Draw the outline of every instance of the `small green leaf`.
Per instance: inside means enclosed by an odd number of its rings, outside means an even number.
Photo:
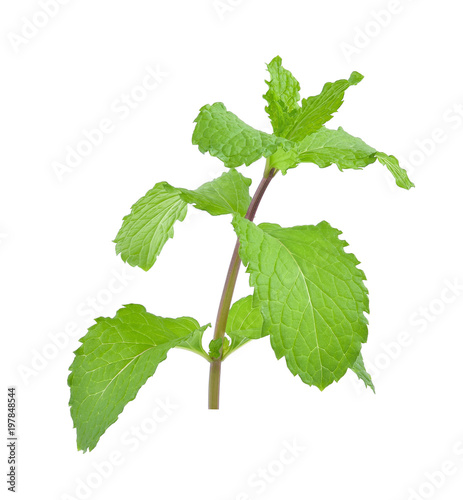
[[[207,211],[212,215],[235,214],[245,215],[251,200],[249,193],[249,187],[252,181],[239,173],[234,169],[230,169],[220,177],[202,185],[196,190],[188,190],[174,187],[165,182],[158,183],[143,197],[134,204],[130,215],[124,217],[124,222],[115,239],[116,247],[116,254],[120,253],[123,260],[133,266],[137,266],[147,271],[153,266],[164,245],[169,238],[173,237],[173,227],[176,221],[183,221],[186,215],[188,202],[194,204],[196,208]]]
[[[382,164],[387,167],[394,177],[398,186],[405,189],[410,189],[415,186],[408,177],[406,170],[400,167],[399,163],[396,157],[386,155],[385,153],[377,152],[376,156],[380,162]]]
[[[183,200],[194,205],[197,209],[204,210],[214,216],[218,215],[231,214],[237,213],[244,216],[245,215],[251,201],[249,193],[249,188],[252,182],[251,179],[245,177],[233,168],[212,181],[204,184],[194,191],[183,189],[179,189]]]
[[[273,169],[280,170],[284,176],[289,169],[297,167],[299,165],[300,161],[297,150],[297,145],[292,149],[286,151],[282,148],[278,148],[276,152],[268,160],[268,169]]]
[[[262,330],[263,326],[263,320],[259,307],[253,307],[253,296],[250,295],[235,302],[230,309],[226,327],[226,332],[230,337],[232,339],[237,336],[252,339],[259,339],[264,335]]]
[[[133,205],[130,214],[124,218],[124,222],[115,239],[117,254],[121,254],[121,258],[131,266],[137,266],[147,271],[153,266],[164,245],[168,239],[173,237],[173,226],[176,221],[183,221],[187,212],[187,203],[182,199],[178,191],[167,191],[168,183],[162,182],[157,184],[144,196]]]
[[[268,157],[274,153],[279,145],[289,148],[291,143],[282,138],[259,131],[248,125],[226,109],[222,102],[202,107],[196,121],[196,126],[194,130],[192,142],[197,145],[202,153],[208,152],[212,156],[219,158],[226,166],[231,168],[240,166],[244,164],[248,166],[262,157]]]
[[[298,142],[308,135],[316,131],[327,122],[333,118],[333,114],[339,109],[343,102],[345,91],[351,86],[357,85],[364,77],[360,74],[354,71],[348,80],[339,80],[333,83],[326,83],[322,91],[319,95],[307,98],[302,100],[302,107],[295,117],[293,125],[290,129],[286,136],[290,140]]]
[[[131,304],[119,310],[114,318],[98,318],[85,336],[80,340],[82,344],[75,352],[75,358],[70,368],[71,372],[68,381],[71,391],[70,405],[74,426],[77,430],[77,448],[84,451],[93,449],[109,426],[115,422],[127,403],[134,399],[139,390],[155,372],[157,367],[167,356],[167,352],[172,348],[187,340],[199,330],[204,331],[207,327],[200,327],[197,321],[188,317],[174,319],[159,317],[146,312],[143,306]]]
[[[268,91],[263,97],[269,103],[265,109],[270,118],[275,135],[282,137],[286,137],[285,133],[292,124],[295,115],[300,108],[299,102],[300,98],[299,92],[300,88],[299,83],[290,72],[282,67],[282,59],[277,55],[267,66],[271,77],[270,81],[266,81],[269,87]]]
[[[351,368],[351,369],[358,377],[361,380],[365,383],[366,388],[370,387],[375,394],[375,387],[369,374],[366,370],[361,352],[357,359]]]
[[[260,338],[264,335],[263,330],[263,319],[259,307],[252,307],[253,297],[254,296],[250,295],[235,302],[230,309],[226,329],[226,334],[230,337],[231,341],[229,349],[224,354],[223,359],[224,359],[251,340]]]
[[[223,350],[223,353],[227,352],[229,345],[229,340],[225,337],[223,338],[214,339],[210,342],[209,347],[209,357],[214,360],[215,359],[219,359],[221,356]]]
[[[348,244],[338,238],[341,233],[326,222],[313,226],[299,226],[286,229],[274,224],[257,225],[237,215],[232,223],[240,240],[240,255],[250,274],[250,283],[254,288],[255,299],[260,305],[264,320],[263,332],[270,335],[272,346],[278,359],[285,356],[288,367],[293,374],[298,375],[306,383],[323,389],[333,382],[338,381],[357,360],[362,345],[367,339],[367,321],[364,315],[368,310],[368,294],[363,281],[366,275],[357,268],[358,260],[351,254],[346,253],[343,248]]]

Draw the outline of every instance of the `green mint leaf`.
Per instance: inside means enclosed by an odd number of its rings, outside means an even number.
[[[361,169],[374,162],[378,159],[393,175],[398,186],[405,189],[409,189],[415,186],[409,179],[406,171],[400,167],[398,160],[394,157],[379,152],[369,146],[362,140],[347,133],[340,126],[336,131],[323,127],[307,136],[288,151],[279,148],[275,154],[270,157],[269,162],[270,168],[280,169],[284,175],[288,169],[294,168],[300,163],[313,163],[323,168],[336,164],[340,170],[349,169]]]
[[[238,167],[244,164],[248,166],[262,157],[266,158],[274,153],[280,144],[289,149],[290,143],[284,139],[257,130],[248,125],[226,109],[222,102],[202,107],[195,121],[196,125],[194,131],[192,140],[193,144],[198,146],[202,153],[208,152],[212,156],[216,157],[223,161],[226,167]]]
[[[323,168],[333,164],[336,164],[340,170],[352,168],[353,169],[360,169],[376,161],[375,155],[376,151],[360,139],[347,133],[340,127],[336,130],[331,130],[323,127],[316,132],[306,137],[297,147],[299,161],[302,162],[314,163]]]
[[[332,130],[322,127],[317,131],[307,136],[291,150],[287,151],[280,149],[273,155],[269,159],[270,167],[280,170],[285,174],[289,168],[294,168],[300,163],[313,163],[323,168],[336,164],[340,170],[349,168],[358,169],[362,168],[376,161],[376,150],[367,145],[360,139],[350,135],[344,131],[341,127],[336,130]]]
[[[366,388],[370,387],[375,394],[376,392],[375,387],[372,381],[370,374],[366,370],[361,352],[357,359],[353,365],[352,365],[351,369],[358,377],[361,380],[365,383]]]
[[[385,153],[377,152],[376,156],[380,163],[387,167],[394,177],[398,186],[405,189],[410,189],[415,186],[408,177],[406,170],[400,167],[398,160],[393,156],[386,155]]]
[[[276,152],[268,160],[268,168],[273,169],[280,170],[284,176],[289,169],[297,167],[301,163],[297,149],[298,145],[295,145],[295,147],[287,151],[279,147]]]
[[[194,204],[196,208],[207,211],[212,215],[235,214],[245,215],[251,200],[249,193],[249,187],[252,181],[233,169],[231,169],[218,178],[201,186],[196,190],[188,190],[174,187],[165,182],[158,183],[144,196],[133,205],[131,213],[125,217],[123,224],[115,239],[117,254],[121,254],[122,259],[130,265],[139,267],[147,271],[153,266],[164,245],[169,238],[173,237],[173,227],[176,221],[183,221],[186,215],[188,203]]]
[[[131,213],[124,218],[124,222],[115,239],[117,254],[121,254],[121,258],[131,266],[137,266],[147,271],[153,266],[164,245],[168,239],[173,237],[173,226],[176,221],[183,221],[187,212],[187,204],[181,197],[178,191],[167,190],[169,184],[162,182],[157,184],[132,206]]]
[[[253,307],[253,296],[250,295],[235,302],[230,309],[226,327],[226,332],[232,340],[235,336],[253,339],[258,339],[264,336],[263,329],[263,319],[259,307]]]
[[[271,343],[278,359],[285,356],[288,367],[294,375],[298,375],[306,383],[324,389],[334,381],[338,381],[357,360],[362,345],[367,339],[367,321],[364,315],[368,310],[368,293],[363,281],[366,275],[357,267],[358,261],[354,255],[346,253],[343,248],[348,244],[337,237],[342,233],[323,221],[316,226],[301,226],[286,228],[273,224],[257,225],[237,215],[232,222],[240,241],[240,255],[250,274],[250,283],[254,288],[255,299],[259,302],[264,319],[264,334],[270,334]]]
[[[252,307],[253,296],[251,295],[240,299],[233,304],[230,310],[225,331],[231,340],[230,347],[224,354],[223,359],[224,359],[251,340],[260,338],[264,335],[263,328],[263,319],[259,307]]]
[[[290,72],[282,67],[282,59],[277,55],[267,66],[271,77],[270,81],[266,81],[269,88],[267,92],[263,97],[267,101],[268,105],[265,109],[270,118],[275,135],[282,137],[286,137],[286,132],[293,123],[295,115],[300,108],[299,102],[300,98],[300,87],[299,83]]]
[[[127,403],[134,399],[139,390],[149,378],[154,374],[159,363],[166,359],[168,351],[187,339],[198,330],[203,330],[208,327],[200,327],[197,321],[188,317],[175,319],[159,317],[146,312],[143,306],[131,304],[119,310],[114,318],[98,318],[95,323],[81,340],[82,344],[75,352],[75,358],[70,368],[71,372],[68,381],[71,391],[70,405],[74,426],[77,430],[77,444],[79,449],[84,451],[93,449],[109,426],[115,422]]]
[[[308,135],[318,130],[320,127],[333,118],[333,114],[339,109],[343,102],[345,91],[351,86],[357,85],[364,77],[360,74],[354,71],[348,80],[339,80],[333,83],[326,83],[322,91],[319,95],[307,98],[302,100],[302,107],[295,117],[293,125],[288,132],[286,136],[293,141],[299,142]]]
[[[194,205],[196,209],[204,210],[215,216],[220,215],[237,213],[244,216],[245,215],[251,201],[251,197],[249,194],[249,188],[252,182],[251,179],[245,177],[233,168],[212,181],[204,184],[194,191],[183,189],[179,189],[183,200]]]

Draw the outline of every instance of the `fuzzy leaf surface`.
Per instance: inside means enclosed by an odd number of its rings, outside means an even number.
[[[237,336],[252,339],[257,339],[263,337],[263,319],[259,307],[253,307],[253,295],[248,296],[240,299],[233,304],[230,310],[226,327],[226,332],[232,339]]]
[[[123,224],[114,241],[116,245],[116,253],[121,254],[121,258],[131,266],[137,266],[147,271],[153,266],[157,258],[168,239],[173,237],[173,227],[176,221],[183,221],[187,212],[187,204],[181,197],[181,192],[174,190],[168,190],[169,186],[165,181],[157,184],[132,206],[131,213],[123,218]]]
[[[300,108],[299,102],[300,98],[300,87],[299,83],[290,72],[283,67],[281,58],[277,56],[267,65],[270,76],[270,81],[266,81],[269,88],[267,92],[263,97],[267,101],[268,105],[265,109],[268,114],[272,124],[274,134],[281,137],[286,137],[286,132],[292,124],[295,115]]]
[[[272,346],[278,359],[284,356],[291,373],[299,376],[306,383],[323,389],[341,378],[357,359],[362,345],[367,339],[367,321],[364,315],[368,310],[368,293],[364,284],[365,274],[357,267],[358,261],[352,254],[345,253],[344,248],[347,243],[339,239],[340,232],[324,221],[316,226],[298,226],[290,228],[283,228],[275,224],[262,224],[258,226],[242,217],[235,217],[233,223],[240,242],[240,255],[250,274],[250,283],[254,288],[255,302],[260,304],[264,320],[263,333],[270,335]]]
[[[405,189],[409,189],[415,186],[409,179],[406,171],[400,167],[398,160],[394,156],[389,156],[376,150],[368,145],[361,139],[347,133],[340,126],[336,131],[323,127],[307,136],[288,151],[279,148],[275,154],[270,157],[270,166],[279,170],[284,174],[291,168],[295,168],[301,163],[312,163],[324,168],[334,164],[341,170],[348,169],[361,169],[379,160],[392,173],[398,186]]]
[[[333,118],[333,114],[339,109],[343,102],[345,91],[351,86],[357,85],[364,77],[357,72],[353,72],[348,80],[339,80],[333,83],[326,83],[319,95],[310,97],[302,100],[302,107],[295,117],[294,122],[287,134],[288,139],[298,142],[308,135],[316,131],[327,122]]]
[[[314,163],[322,168],[328,167],[329,165],[336,164],[340,170],[352,168],[353,169],[360,169],[376,161],[375,155],[376,150],[367,145],[364,141],[347,133],[340,127],[336,130],[331,130],[323,127],[316,132],[306,137],[297,147],[298,158],[300,162]]]
[[[229,168],[238,167],[244,164],[248,166],[262,157],[266,158],[273,154],[279,145],[290,145],[285,139],[259,131],[248,125],[226,109],[223,103],[216,103],[212,105],[207,105],[202,108],[197,118],[192,140],[193,144],[198,146],[202,153],[208,152],[212,156],[219,158]]]
[[[139,390],[149,378],[154,374],[159,363],[166,359],[168,351],[186,340],[198,330],[204,330],[194,318],[184,317],[175,319],[159,317],[146,312],[144,306],[131,304],[119,310],[114,318],[98,318],[95,323],[81,340],[82,345],[75,351],[75,358],[71,366],[68,381],[71,391],[70,406],[74,425],[77,430],[77,448],[84,451],[93,449],[109,426],[115,422],[127,403],[134,399]]]

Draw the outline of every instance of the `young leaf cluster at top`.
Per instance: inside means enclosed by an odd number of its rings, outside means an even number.
[[[220,159],[228,169],[219,177],[193,190],[174,187],[166,182],[158,183],[133,205],[115,239],[116,251],[127,264],[148,270],[153,266],[167,240],[172,237],[174,223],[184,220],[189,204],[214,216],[230,214],[240,244],[239,255],[249,273],[253,294],[238,300],[225,312],[226,326],[210,343],[208,353],[203,348],[202,337],[209,325],[202,326],[191,317],[167,318],[148,313],[142,305],[129,304],[119,310],[114,318],[99,318],[82,339],[70,369],[71,413],[76,429],[79,450],[93,449],[102,435],[166,357],[169,350],[175,347],[190,350],[211,362],[222,361],[247,342],[267,336],[278,359],[284,357],[290,371],[304,382],[322,390],[342,377],[350,368],[369,388],[375,389],[364,365],[361,350],[368,337],[366,314],[369,310],[368,292],[364,284],[365,276],[355,256],[345,252],[346,242],[338,237],[342,233],[324,221],[317,224],[284,228],[270,223],[256,225],[247,214],[251,201],[249,190],[251,181],[235,169],[241,165],[249,165],[263,157],[267,158],[264,177],[273,176],[277,170],[284,174],[301,163],[311,163],[323,168],[335,164],[340,169],[361,169],[377,160],[390,171],[399,187],[409,190],[413,185],[395,157],[378,151],[340,128],[332,130],[324,126],[343,103],[345,91],[360,82],[363,77],[354,71],[349,79],[326,84],[319,95],[300,100],[300,85],[291,73],[282,66],[281,58],[276,56],[268,66],[270,78],[264,99],[274,134],[268,134],[252,128],[219,103],[204,106],[195,121],[193,142],[200,150]]]
[[[226,109],[222,102],[204,106],[196,120],[197,124],[193,136],[193,141],[203,153],[207,152],[223,161],[226,167],[232,168],[250,164],[262,157],[268,158],[267,170],[274,168],[284,173],[302,163],[313,163],[322,168],[335,164],[340,170],[349,169],[361,169],[378,160],[392,173],[398,186],[405,189],[409,189],[414,186],[409,179],[405,170],[401,168],[397,159],[375,150],[360,139],[349,134],[341,128],[335,130],[329,129],[324,126],[343,103],[345,91],[351,86],[357,85],[364,77],[355,71],[348,79],[326,84],[319,95],[300,100],[300,85],[291,73],[282,67],[282,59],[276,56],[268,66],[271,78],[268,84],[269,88],[264,97],[268,104],[266,110],[270,118],[274,133],[270,135],[252,128]]]

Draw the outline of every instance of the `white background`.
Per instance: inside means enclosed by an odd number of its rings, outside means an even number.
[[[386,0],[321,1],[224,0],[221,11],[212,0],[149,1],[76,0],[60,6],[50,22],[18,42],[27,19],[45,23],[40,2],[23,0],[1,4],[1,150],[0,209],[1,331],[4,339],[1,364],[4,411],[7,385],[17,385],[19,404],[19,499],[140,498],[226,500],[264,498],[386,500],[459,499],[463,485],[462,325],[463,285],[461,200],[463,175],[461,156],[462,121],[455,112],[463,104],[461,53],[463,37],[461,9],[455,0],[396,1],[380,27],[373,14],[391,7]],[[347,172],[305,165],[273,180],[256,220],[289,225],[317,223],[325,219],[342,230],[367,275],[371,299],[370,338],[363,354],[376,382],[377,396],[361,387],[351,373],[322,393],[290,375],[283,360],[278,363],[266,338],[245,347],[224,364],[221,411],[206,411],[208,364],[189,352],[174,350],[91,453],[77,452],[68,403],[67,374],[79,339],[97,316],[113,316],[123,303],[141,303],[155,314],[173,317],[191,314],[202,324],[213,322],[234,240],[229,217],[212,217],[192,209],[149,273],[129,267],[115,255],[113,239],[131,205],[158,181],[192,189],[222,173],[222,163],[191,146],[192,123],[201,105],[220,101],[252,126],[271,131],[264,109],[266,65],[277,53],[302,84],[302,96],[318,94],[323,84],[360,71],[366,80],[346,93],[346,102],[329,127],[341,126],[376,148],[406,160],[416,188],[408,192],[395,187],[386,169],[378,164]],[[51,165],[65,160],[67,148],[74,147],[105,118],[113,121],[114,129],[79,165],[59,179]],[[147,66],[169,75],[123,119],[117,100],[143,82]],[[294,441],[303,449],[289,464],[279,461],[283,449]],[[176,406],[162,422],[152,419],[160,400]],[[259,182],[263,161],[239,170]],[[117,454],[118,464],[105,469],[105,478],[94,469]],[[235,297],[248,294],[247,277],[243,273]],[[113,282],[114,273],[126,274],[126,285]],[[105,301],[89,312],[91,297]],[[2,471],[6,470],[6,448],[2,448]],[[108,295],[108,285],[117,285],[117,292]],[[142,425],[141,438],[130,435]],[[267,480],[255,481],[266,470]]]

